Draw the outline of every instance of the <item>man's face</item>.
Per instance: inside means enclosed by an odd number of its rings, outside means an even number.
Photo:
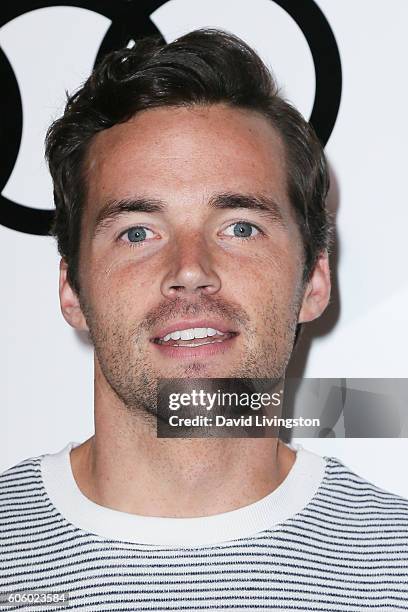
[[[79,279],[81,290],[81,307],[95,347],[97,368],[126,406],[147,409],[152,403],[157,378],[210,377],[279,377],[283,375],[292,350],[296,326],[304,292],[302,277],[304,259],[302,241],[287,194],[284,147],[278,134],[265,118],[253,112],[215,105],[201,108],[163,108],[144,111],[127,122],[101,132],[92,139],[86,162],[86,180],[88,188],[82,222]]]

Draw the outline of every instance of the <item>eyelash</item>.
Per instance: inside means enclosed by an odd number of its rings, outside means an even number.
[[[131,247],[139,247],[145,244],[146,240],[138,242],[126,241],[121,240],[123,236],[127,234],[130,230],[135,228],[139,228],[151,231],[148,227],[144,226],[140,226],[131,226],[123,231],[118,235],[117,240],[120,243],[124,243]],[[242,219],[241,220],[237,220],[229,224],[225,229],[227,229],[233,226],[241,223],[250,225],[258,231],[261,236],[265,236],[265,232],[261,229],[255,224],[246,220]],[[244,237],[239,238],[242,241],[247,241],[255,239],[259,237],[258,234],[254,236]],[[237,236],[228,236],[231,238],[237,238]]]
[[[257,225],[244,219],[240,219],[242,220],[237,220],[229,224],[225,229],[227,229],[235,225],[240,224],[246,224],[251,226],[257,230],[261,236],[265,236],[265,232]],[[241,242],[242,241],[246,241],[253,240],[259,238],[259,234],[254,236],[244,237],[240,237]],[[237,238],[237,236],[228,236],[231,238]]]
[[[137,226],[131,226],[126,229],[119,234],[117,238],[117,242],[124,244],[133,248],[134,247],[139,247],[143,245],[146,241],[144,240],[139,242],[125,241],[121,240],[123,236],[125,236],[131,229],[138,228],[150,231],[153,231],[148,228],[149,227],[136,225]]]

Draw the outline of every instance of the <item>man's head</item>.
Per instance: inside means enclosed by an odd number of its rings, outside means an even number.
[[[61,268],[61,302],[64,316],[75,328],[89,329],[95,345],[97,365],[110,386],[126,405],[149,404],[156,377],[174,376],[275,377],[283,375],[289,360],[298,323],[318,317],[327,305],[330,285],[327,258],[329,225],[325,205],[329,180],[323,151],[311,127],[294,108],[280,98],[273,79],[257,55],[240,40],[220,31],[195,31],[166,46],[150,40],[106,56],[82,88],[69,99],[64,116],[52,125],[47,136],[47,155],[55,187],[56,216],[54,229],[63,260]],[[197,328],[194,339],[163,339],[176,330]],[[208,339],[199,339],[203,329],[210,330]]]

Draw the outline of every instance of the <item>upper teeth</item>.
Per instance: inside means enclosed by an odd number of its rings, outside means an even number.
[[[191,340],[197,338],[204,338],[208,336],[220,335],[224,335],[224,332],[211,328],[189,328],[187,329],[175,331],[166,335],[162,339],[163,341],[167,341],[171,339],[176,340]]]

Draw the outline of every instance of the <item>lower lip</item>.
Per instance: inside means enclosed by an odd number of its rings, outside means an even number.
[[[221,342],[208,343],[195,347],[169,346],[164,344],[160,344],[152,342],[153,346],[160,351],[161,354],[167,357],[179,359],[207,357],[224,353],[232,347],[237,336],[233,336]]]

